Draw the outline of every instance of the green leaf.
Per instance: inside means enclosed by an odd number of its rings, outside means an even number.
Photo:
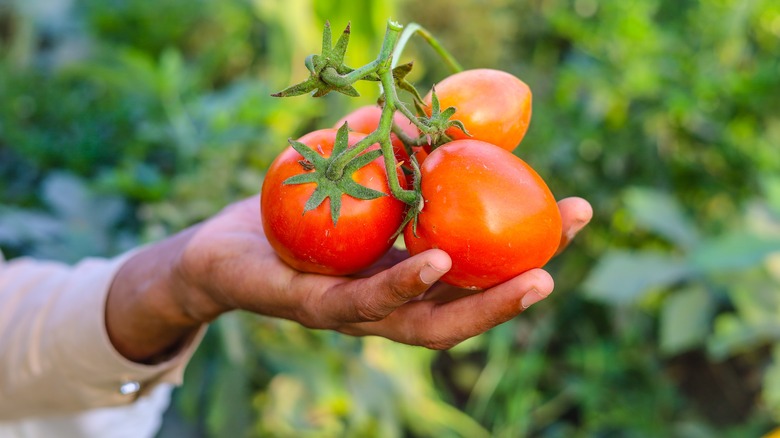
[[[312,210],[316,208],[323,203],[323,202],[328,196],[328,191],[324,188],[322,184],[319,184],[310,197],[304,206],[304,213]]]
[[[345,29],[339,38],[336,45],[332,51],[332,60],[337,64],[342,64],[344,60],[345,55],[349,41],[351,24],[349,22]]]
[[[714,324],[714,333],[708,344],[709,353],[714,357],[721,358],[737,353],[751,350],[760,345],[775,342],[780,339],[780,297],[777,293],[777,286],[775,282],[769,281],[761,275],[740,275],[738,280],[732,278],[732,283],[726,291],[733,311],[719,315]]]
[[[395,67],[392,71],[394,81],[397,87],[410,93],[414,98],[415,102],[423,102],[423,99],[416,88],[408,81],[404,78],[411,72],[413,66],[413,62],[411,62]]]
[[[326,165],[326,159],[317,152],[312,149],[307,145],[303,143],[291,139],[287,139],[292,148],[301,155],[305,159],[311,163],[317,168],[321,168]]]
[[[696,247],[689,257],[692,268],[702,273],[710,274],[728,271],[735,271],[747,269],[761,264],[770,254],[780,251],[780,239],[776,238],[763,237],[744,231],[737,231],[732,233],[705,240]]]
[[[775,214],[780,215],[780,176],[772,175],[767,175],[762,178],[762,186],[768,206],[773,210]]]
[[[373,150],[362,153],[353,159],[349,163],[345,168],[345,174],[351,174],[383,155],[381,150]]]
[[[664,300],[660,315],[660,348],[663,353],[669,355],[677,354],[694,347],[699,346],[704,343],[711,330],[712,320],[715,310],[715,303],[711,294],[705,289],[701,287],[694,287],[675,291]]]
[[[310,55],[305,58],[304,63],[305,67],[311,72],[309,73],[315,73],[315,68],[314,64],[315,58],[318,55]]]
[[[472,136],[465,126],[461,121],[457,120],[453,120],[449,122],[450,126],[453,126],[457,128],[465,134],[469,136]]]
[[[425,115],[426,113],[421,99],[419,101],[415,99],[413,102],[418,117],[424,117]],[[420,121],[424,123],[425,123],[426,119],[424,118]]]
[[[344,193],[357,199],[366,200],[376,199],[387,195],[386,194],[359,184],[350,178],[346,177],[341,180],[340,187]]]
[[[48,206],[52,208],[58,215],[65,217],[78,217],[83,214],[85,210],[89,209],[91,195],[88,190],[83,181],[71,174],[60,172],[52,172],[42,184],[42,197]]]
[[[357,199],[368,200],[375,199],[386,195],[385,193],[369,188],[359,184],[352,179],[352,175],[361,168],[382,156],[382,150],[372,150],[363,153],[354,158],[345,168],[344,176],[339,182],[339,188],[345,193]]]
[[[271,96],[276,97],[289,97],[296,96],[308,93],[318,88],[320,84],[320,82],[317,77],[310,77],[310,78],[298,84],[288,87],[281,91],[272,94]]]
[[[336,91],[340,93],[344,94],[350,97],[359,97],[360,95],[356,88],[351,85],[340,87],[334,87],[321,81],[320,81],[316,92],[311,95],[316,98],[325,96],[332,91]]]
[[[439,115],[440,113],[440,104],[435,88],[435,84],[433,87],[432,85],[431,98],[431,118],[432,118]]]
[[[709,355],[718,360],[723,359],[731,355],[753,350],[759,346],[775,342],[780,338],[780,324],[773,320],[756,323],[748,323],[736,315],[730,313],[717,316],[714,326],[714,336],[710,337],[707,345]]]
[[[34,242],[53,240],[58,236],[67,232],[67,224],[55,216],[45,213],[22,209],[12,208],[0,206],[0,244],[16,245],[20,245],[26,241]]]
[[[275,97],[287,97],[301,95],[313,91],[312,97],[323,97],[333,90],[352,97],[359,97],[357,89],[350,85],[335,86],[325,81],[322,75],[328,68],[332,68],[336,74],[345,75],[355,70],[343,64],[343,62],[349,41],[350,31],[349,23],[338,40],[336,47],[332,47],[332,34],[330,24],[326,21],[323,33],[321,55],[309,55],[304,62],[311,75],[308,79],[298,84],[289,87],[271,95]],[[365,76],[371,76],[370,72]]]
[[[780,345],[774,345],[772,349],[772,359],[768,367],[765,371],[762,388],[763,390],[763,400],[769,412],[780,412]]]
[[[444,110],[441,114],[441,119],[448,119],[453,116],[456,112],[456,108],[454,107],[448,107],[448,108]]]
[[[332,89],[327,87],[319,87],[316,92],[312,94],[312,97],[319,98],[317,97],[322,97],[326,95],[332,91]]]
[[[356,88],[354,86],[350,85],[348,86],[335,88],[335,91],[339,92],[346,95],[350,97],[359,97],[360,95]]]
[[[696,228],[685,213],[677,200],[672,196],[657,190],[637,187],[625,190],[624,201],[630,213],[640,226],[687,248],[691,247],[698,242],[698,234]]]
[[[348,147],[349,133],[349,129],[348,122],[344,122],[338,129],[331,154],[332,157],[337,157],[343,153]]]
[[[331,52],[332,46],[332,34],[331,27],[329,21],[326,21],[324,27],[322,41],[322,52],[323,56],[327,56]]]
[[[419,93],[415,86],[405,79],[396,79],[396,83],[397,87],[410,93],[414,98],[415,104],[419,105],[420,102],[423,102],[423,97]]]
[[[689,276],[690,272],[683,260],[673,256],[653,251],[632,252],[619,250],[613,250],[605,254],[590,273],[584,284],[586,295],[593,299],[613,304],[627,304],[639,299],[646,293],[653,289],[666,287]]]
[[[337,225],[338,220],[340,216],[340,212],[342,203],[342,194],[337,194],[339,195],[330,196],[331,217],[334,227]]]
[[[395,79],[402,79],[406,77],[411,71],[413,67],[413,62],[408,62],[408,63],[400,65],[392,69],[392,74]]]
[[[312,183],[316,183],[319,177],[314,173],[305,173],[301,174],[295,175],[286,179],[282,184],[288,185],[301,184]]]

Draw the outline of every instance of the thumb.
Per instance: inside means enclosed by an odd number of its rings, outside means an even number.
[[[337,323],[363,322],[381,320],[396,309],[424,292],[451,268],[452,262],[448,254],[438,249],[432,249],[409,258],[388,269],[367,278],[355,280],[337,285],[322,297],[322,306]]]

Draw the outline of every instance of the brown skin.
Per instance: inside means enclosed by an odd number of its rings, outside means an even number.
[[[452,267],[450,257],[441,250],[430,250],[409,258],[401,251],[393,249],[362,277],[332,277],[295,271],[278,258],[265,238],[260,221],[259,199],[254,197],[229,206],[213,218],[139,251],[122,266],[109,291],[106,312],[108,334],[117,351],[127,358],[140,363],[155,363],[161,361],[195,333],[200,326],[231,310],[240,309],[259,314],[293,320],[309,328],[328,329],[355,336],[378,335],[398,342],[435,349],[447,349],[514,317],[553,291],[553,280],[545,270],[535,269],[485,291],[469,294],[436,281]],[[559,202],[563,224],[562,248],[592,219],[591,205],[581,198],[567,198]]]

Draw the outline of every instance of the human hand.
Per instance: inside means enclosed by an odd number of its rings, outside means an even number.
[[[180,301],[193,321],[210,321],[222,313],[234,309],[241,309],[260,314],[294,320],[309,328],[329,329],[352,335],[379,335],[399,342],[444,350],[510,319],[547,296],[553,291],[553,279],[542,269],[531,270],[509,281],[485,291],[475,292],[455,288],[436,281],[452,267],[450,257],[441,250],[430,250],[409,258],[404,251],[393,249],[362,277],[337,277],[297,272],[281,261],[265,239],[260,219],[259,200],[255,197],[231,205],[218,215],[193,230],[176,264],[176,272],[187,293]],[[563,223],[560,252],[592,218],[591,205],[581,198],[567,198],[559,202]]]
[[[446,349],[512,318],[551,293],[554,285],[551,276],[543,269],[533,269],[491,289],[477,292],[454,288],[437,281],[451,266],[451,258],[442,250],[428,250],[413,257],[394,249],[362,276],[338,277],[304,273],[294,270],[279,259],[265,238],[261,223],[258,196],[231,205],[212,218],[140,251],[126,261],[115,277],[107,298],[106,319],[108,335],[116,349],[128,359],[146,363],[157,362],[173,351],[199,327],[226,312],[237,309],[296,321],[309,328],[329,329],[356,336],[377,335],[399,342],[436,349]],[[568,198],[558,202],[564,224],[560,247],[564,248],[592,217],[591,205],[581,198]]]

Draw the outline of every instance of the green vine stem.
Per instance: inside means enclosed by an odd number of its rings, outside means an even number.
[[[384,41],[380,54],[376,60],[368,65],[376,66],[374,70],[363,74],[377,73],[385,93],[385,101],[378,128],[339,156],[335,158],[327,170],[327,176],[332,179],[340,178],[348,164],[372,144],[379,143],[383,154],[388,180],[388,185],[392,195],[403,202],[412,205],[419,202],[419,195],[413,190],[406,190],[401,187],[395,166],[395,159],[390,138],[393,122],[393,114],[395,110],[400,110],[403,106],[397,96],[392,71],[393,49],[396,45],[402,27],[396,23],[389,21]]]
[[[403,107],[402,103],[386,95],[386,99],[380,120],[380,126],[379,130],[385,134],[380,137],[380,143],[385,159],[385,166],[390,190],[396,198],[410,205],[416,205],[419,201],[420,195],[414,190],[404,190],[400,185],[395,166],[394,156],[389,134],[392,131],[394,110],[399,107]],[[385,89],[391,89],[395,91],[391,68],[380,72],[380,81]],[[391,157],[390,161],[386,158]]]
[[[327,176],[332,179],[340,178],[349,162],[351,161],[371,145],[378,142],[383,137],[389,137],[390,131],[390,126],[384,126],[380,123],[379,128],[334,159],[327,171]],[[373,73],[377,73],[380,77],[384,71],[391,71],[390,66],[390,60],[392,56],[394,48],[401,30],[402,26],[389,19],[381,51],[376,60],[355,71],[364,70],[362,74],[365,75]],[[385,105],[394,108],[393,102],[389,102]],[[391,81],[390,88],[394,90],[394,85]],[[342,76],[335,74],[341,78],[346,78],[346,76]],[[371,69],[363,69],[371,65]],[[330,78],[327,79],[330,84]]]
[[[419,190],[419,168],[412,157],[412,164],[415,174],[415,186],[410,190],[404,189],[397,171],[395,156],[390,138],[391,132],[396,132],[405,144],[421,144],[424,138],[431,135],[443,135],[444,126],[429,126],[430,123],[423,123],[398,97],[396,80],[403,81],[411,66],[401,67],[394,71],[397,61],[410,38],[416,34],[421,35],[442,58],[454,72],[462,71],[462,67],[448,51],[426,30],[418,24],[412,23],[406,27],[388,19],[387,28],[380,53],[374,61],[354,70],[342,64],[349,37],[349,25],[345,30],[336,45],[332,46],[330,29],[327,23],[323,35],[322,56],[312,55],[306,59],[306,64],[312,75],[306,81],[292,86],[273,95],[280,97],[299,95],[313,90],[316,98],[335,90],[351,96],[358,94],[351,85],[360,80],[379,81],[384,95],[379,127],[352,146],[323,161],[317,166],[324,174],[320,183],[330,187],[332,182],[339,183],[352,176],[344,173],[362,161],[360,157],[372,144],[379,144],[384,161],[388,185],[392,196],[412,207],[405,223],[422,209],[422,196]],[[393,122],[395,110],[404,115],[421,131],[423,137],[412,139],[400,132]],[[420,98],[416,90],[409,83],[399,82],[404,89],[413,93],[417,102]],[[290,183],[312,182],[313,175]],[[335,196],[324,191],[325,196]],[[338,214],[334,213],[334,224]],[[346,136],[346,127],[342,128]]]
[[[393,124],[391,129],[392,133],[396,135],[401,141],[404,145],[409,146],[424,146],[427,142],[424,137],[420,137],[414,138],[406,134],[402,128],[395,124]],[[407,147],[407,153],[411,155],[412,151]]]
[[[416,115],[408,108],[402,104],[398,104],[396,109],[398,110],[410,121],[419,129],[421,133],[425,134],[429,134],[433,133],[436,129],[422,123]],[[397,94],[395,87],[389,89],[385,89],[385,94],[387,99],[390,100],[391,98],[396,102],[400,102],[400,99]]]

